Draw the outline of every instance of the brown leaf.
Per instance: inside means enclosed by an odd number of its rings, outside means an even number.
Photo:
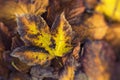
[[[9,73],[9,72],[8,68],[1,63],[0,64],[0,77],[2,77],[6,80],[7,80]]]
[[[11,50],[16,49],[14,48],[20,47],[25,45],[23,41],[21,40],[19,35],[17,35],[12,38]]]
[[[83,66],[85,72],[89,78],[89,79],[94,80],[110,80],[112,71],[114,66],[115,60],[115,54],[110,46],[110,44],[109,46],[106,42],[102,41],[87,41],[84,46],[84,54],[82,62]]]
[[[30,76],[26,74],[17,72],[13,72],[10,74],[10,78],[7,80],[30,80]]]
[[[0,11],[0,21],[4,22],[7,26],[9,26],[11,30],[15,29],[12,27],[16,27],[16,15],[27,14],[41,15],[42,14],[45,12],[46,12],[46,7],[48,6],[48,2],[50,1],[46,0],[39,0],[41,1],[37,0],[5,0],[7,1],[2,1],[2,3],[0,5],[1,10]]]
[[[26,73],[30,71],[29,70],[31,67],[27,65],[27,64],[22,62],[17,58],[13,58],[12,62],[11,63],[14,68],[18,71],[22,73]]]
[[[105,39],[109,42],[114,46],[120,46],[120,41],[119,43],[120,39],[120,24],[111,24],[109,29],[107,30],[107,34],[105,35]]]
[[[74,57],[69,57],[66,61],[64,68],[60,76],[59,80],[74,80],[74,74],[75,76],[74,72],[75,73],[76,66],[75,62],[76,64]]]
[[[11,43],[11,36],[10,38],[11,34],[7,26],[5,26],[1,21],[0,23],[0,34],[1,40],[0,38],[1,42],[1,45],[5,46],[4,47],[4,49],[10,49]],[[2,48],[2,47],[1,46],[1,48]]]
[[[75,48],[74,46],[74,48],[72,53],[73,57],[77,60],[80,59],[80,54],[79,54],[81,49],[80,45],[80,41]]]
[[[109,30],[108,28],[107,32],[105,36],[105,40],[110,43],[113,47],[114,50],[117,54],[119,61],[120,59],[120,24],[118,23],[113,23],[115,24],[111,24]]]
[[[49,4],[47,12],[47,21],[50,27],[51,25],[52,27],[53,22],[58,15],[63,11],[61,4],[61,1],[59,0],[49,0]]]
[[[76,25],[77,24],[81,21],[80,19],[81,15],[83,12],[85,8],[83,4],[83,0],[64,0],[66,1],[60,0],[50,0],[50,4],[48,8],[47,20],[49,24],[49,25],[53,25],[52,24],[56,17],[62,13],[64,10],[66,18],[70,24]]]
[[[5,49],[4,44],[3,46],[1,39],[0,42],[0,62],[2,62],[3,58],[3,52]]]
[[[79,38],[80,42],[81,41],[87,38],[100,40],[103,39],[107,31],[108,27],[104,19],[104,16],[102,14],[98,14],[96,13],[94,14],[90,17],[84,21],[84,23],[79,26],[77,26],[73,27],[73,29],[76,33],[76,34]]]
[[[65,15],[68,21],[71,25],[77,25],[81,23],[81,14],[84,12],[85,8],[84,3],[83,5],[83,0],[73,0],[69,2],[68,1],[67,6],[65,4],[64,7]]]
[[[14,50],[11,54],[12,57],[16,57],[17,58],[21,61],[25,63],[30,66],[36,65],[40,64],[38,65],[43,65],[48,62],[55,57],[51,55],[47,52],[47,51],[42,48],[33,46],[21,46],[23,47],[19,47]]]
[[[57,77],[58,79],[58,74],[54,73],[54,69],[51,67],[42,67],[38,65],[33,67],[32,67],[30,71],[30,72],[32,79],[33,80],[56,80]],[[47,78],[49,79],[44,79]]]
[[[94,9],[98,3],[100,1],[98,0],[85,0],[85,4],[87,4],[85,6],[89,9]]]

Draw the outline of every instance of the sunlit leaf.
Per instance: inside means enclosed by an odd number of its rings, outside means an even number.
[[[72,29],[70,25],[65,18],[64,13],[63,13],[57,18],[56,19],[53,25],[52,30],[53,38],[55,45],[54,55],[58,56],[62,56],[66,53],[70,51],[72,48],[71,42],[72,40]]]
[[[96,7],[96,11],[100,12],[113,19],[114,20],[120,21],[120,0],[101,0],[100,4]]]
[[[45,63],[53,58],[54,58],[54,57],[48,54],[48,52],[43,49],[36,47],[19,47],[21,48],[16,48],[11,54],[11,56],[19,58],[22,62],[27,63],[29,65],[33,65],[40,64],[41,65]]]

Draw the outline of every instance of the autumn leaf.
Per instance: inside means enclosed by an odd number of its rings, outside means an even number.
[[[25,45],[23,41],[21,40],[19,35],[17,34],[16,36],[12,37],[11,50],[15,49],[16,47],[20,47]]]
[[[72,32],[73,34],[71,27],[65,18],[64,14],[62,13],[55,21],[52,27],[51,32],[48,26],[42,17],[33,15],[22,15],[17,17],[17,19],[18,29],[17,29],[20,36],[23,41],[24,41],[25,45],[24,47],[17,48],[12,52],[11,56],[19,58],[22,61],[28,64],[28,65],[41,64],[41,65],[49,60],[50,60],[58,56],[61,57],[67,53],[69,53],[72,49],[72,43],[71,45],[72,37]]]
[[[71,43],[72,37],[72,31],[71,27],[65,18],[64,14],[60,14],[62,15],[58,17],[54,23],[52,29],[50,30],[52,30],[50,33],[49,28],[46,23],[42,17],[30,16],[27,17],[27,16],[18,17],[18,31],[21,37],[26,44],[29,45],[37,46],[45,48],[49,53],[50,54],[56,56],[64,56],[62,55],[66,53],[70,51],[72,47]],[[39,22],[34,22],[37,21]]]
[[[85,73],[86,73],[89,78],[89,79],[94,80],[110,80],[112,71],[114,67],[115,59],[115,54],[111,47],[110,46],[110,45],[103,41],[89,41],[89,40],[85,43],[84,47],[84,51],[83,52],[84,56],[81,58],[83,58],[82,61],[83,69]]]
[[[50,55],[49,56],[48,52],[43,49],[41,49],[37,47],[28,47],[30,46],[26,47],[28,46],[22,46],[24,47],[20,47],[14,50],[11,54],[11,56],[19,58],[21,61],[31,66],[31,65],[35,65],[38,64],[42,65],[53,58],[55,57]]]
[[[70,25],[74,26],[72,25],[76,26],[74,25],[79,25],[81,22],[82,17],[81,19],[82,14],[85,10],[84,0],[73,0],[69,1],[65,6],[63,3],[64,7],[64,10],[66,18],[70,24]],[[67,8],[66,6],[67,4]]]
[[[48,25],[46,23],[42,17],[31,15],[22,15],[24,16],[20,16],[17,18],[18,30],[18,31],[22,39],[25,43],[26,45],[30,45],[42,47],[44,48],[51,53],[52,53],[52,51],[49,46],[52,44],[51,41],[51,33],[50,33]]]
[[[10,22],[14,23],[15,25],[14,21],[15,23],[16,15],[30,14],[39,15],[43,14],[46,10],[46,8],[48,5],[49,1],[47,0],[32,0],[28,2],[22,1],[20,0],[17,2],[13,0],[8,0],[10,1],[3,1],[0,5],[1,10],[0,11],[0,20],[5,22],[7,24],[12,24]]]
[[[30,76],[29,78],[28,74],[18,72],[14,71],[16,72],[11,72],[10,77],[9,75],[9,80],[30,80]]]
[[[55,41],[55,46],[54,55],[57,56],[62,56],[67,52],[69,52],[72,48],[71,42],[72,40],[72,29],[70,25],[66,19],[65,18],[64,13],[63,13],[57,18],[56,19],[54,23],[53,22],[52,30],[53,34],[52,32],[53,36],[53,40]]]
[[[29,72],[29,69],[32,67],[30,66],[29,66],[25,63],[21,62],[18,58],[12,58],[11,63],[11,64],[16,70],[20,72],[25,73]]]
[[[30,71],[30,73],[32,80],[36,80],[34,79],[41,80],[39,79],[44,80],[48,80],[48,79],[52,80],[56,80],[58,78],[58,74],[54,73],[54,71],[53,67],[47,66],[49,67],[41,67],[43,66],[35,65],[37,66],[33,66]]]
[[[0,17],[3,17],[8,16],[5,18],[12,18],[14,15],[14,20],[15,18],[15,14],[19,14],[20,15],[25,14],[29,14],[40,15],[46,11],[46,7],[48,6],[48,0],[39,0],[41,1],[37,0],[33,0],[35,1],[29,1],[28,3],[24,3],[23,1],[14,2],[16,1],[5,1],[0,7],[2,7],[1,10],[0,12],[3,12],[1,13],[0,14]],[[5,6],[3,7],[1,6]]]
[[[4,79],[8,79],[7,78],[9,75],[9,69],[4,65],[0,63],[0,77]]]
[[[120,0],[101,0],[100,4],[98,4],[97,8],[96,6],[96,11],[104,14],[110,18],[117,21],[120,21],[120,17],[119,19],[120,15]]]
[[[118,23],[114,23],[110,25],[109,29],[108,29],[106,34],[104,38],[105,41],[112,45],[113,48],[119,59],[120,59],[120,55],[119,57],[120,51],[119,53],[120,49],[120,24]]]
[[[94,9],[99,2],[99,0],[85,0],[85,6],[89,9]]]
[[[110,27],[107,32],[105,36],[105,40],[109,42],[111,42],[109,43],[113,45],[111,46],[120,46],[120,41],[119,43],[120,39],[120,34],[119,36],[120,32],[120,24],[111,24]]]
[[[88,18],[79,26],[77,26],[73,27],[73,29],[76,33],[80,40],[81,41],[87,38],[98,40],[99,40],[103,39],[106,34],[107,30],[108,30],[108,26],[106,22],[105,21],[104,16],[102,14],[94,13],[93,15]]]
[[[64,68],[60,76],[59,80],[74,80],[75,73],[76,67],[76,63],[74,57],[69,57],[66,61],[65,66],[64,64]]]
[[[52,24],[56,17],[62,13],[63,11],[65,14],[66,18],[70,24],[71,25],[76,25],[80,23],[81,19],[81,14],[84,12],[85,8],[84,3],[83,5],[83,0],[50,0],[50,3],[47,10],[47,20],[49,25],[53,25]]]

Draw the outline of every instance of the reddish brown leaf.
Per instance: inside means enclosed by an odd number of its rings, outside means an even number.
[[[0,64],[0,77],[4,77],[2,78],[6,80],[9,74],[9,72],[8,68],[1,63]]]
[[[75,62],[76,64],[74,57],[69,57],[66,61],[65,66],[64,64],[64,68],[60,76],[59,80],[74,80],[74,78],[76,66]]]
[[[83,0],[64,0],[66,1],[60,0],[50,0],[50,4],[48,8],[48,13],[47,18],[49,25],[53,25],[52,24],[56,17],[62,13],[64,10],[65,14],[65,15],[69,23],[73,25],[79,24],[81,20],[80,19],[81,15],[83,12],[85,8],[83,4]]]
[[[67,2],[67,6],[63,4],[64,5],[64,9],[66,17],[68,21],[71,25],[76,25],[80,24],[81,20],[81,14],[84,12],[85,8],[84,3],[83,5],[83,0],[74,0],[70,1],[68,4]]]
[[[9,80],[30,80],[30,76],[26,74],[17,72],[12,72],[10,75],[10,76]]]
[[[16,48],[16,47],[20,47],[25,45],[23,41],[20,39],[19,35],[17,35],[12,38],[12,43],[11,48],[12,50]]]

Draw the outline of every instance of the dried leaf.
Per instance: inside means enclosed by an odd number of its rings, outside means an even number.
[[[89,79],[94,80],[110,80],[112,71],[114,66],[115,60],[115,55],[111,47],[106,42],[102,41],[87,41],[84,46],[84,54],[82,62],[83,63],[83,67],[85,72],[89,78]]]
[[[120,46],[120,41],[119,43],[120,39],[120,24],[112,24],[108,30],[107,31],[107,35],[106,33],[105,39],[109,42],[114,46]]]
[[[2,77],[6,80],[9,74],[9,71],[7,67],[0,63],[0,77]]]
[[[72,55],[76,60],[80,59],[80,54],[79,54],[81,50],[80,43],[79,41],[78,43],[74,48],[72,54]]]
[[[74,80],[75,70],[76,69],[75,65],[76,67],[75,63],[76,63],[74,58],[73,57],[69,57],[69,60],[68,58],[64,67],[64,70],[63,70],[61,75],[60,76],[59,80]]]
[[[53,40],[55,41],[55,46],[54,55],[58,56],[62,56],[66,53],[70,51],[72,48],[71,42],[72,40],[72,29],[70,25],[65,18],[64,14],[63,13],[57,18],[56,19],[52,27]]]
[[[19,38],[21,37],[17,35],[12,38],[11,50],[16,49],[14,48],[19,47],[24,46],[24,42]]]
[[[95,39],[102,39],[105,35],[107,31],[108,27],[104,19],[103,15],[99,14],[94,14],[91,18],[87,19],[88,20],[84,23],[88,25],[87,28],[88,26],[88,32],[91,32],[89,33],[87,34],[91,34],[89,35]],[[98,25],[98,23],[99,23],[99,24]]]
[[[49,24],[49,25],[53,25],[52,24],[56,17],[62,13],[64,10],[66,18],[71,25],[76,25],[80,23],[81,19],[80,18],[82,13],[84,12],[85,8],[83,2],[83,0],[50,0],[50,4],[48,8],[47,20]]]
[[[11,44],[10,46],[11,42],[11,34],[7,26],[5,26],[1,21],[0,24],[0,39],[1,43],[0,44],[2,45],[1,48],[3,48],[7,50],[10,49]]]
[[[31,80],[30,76],[26,74],[17,72],[12,72],[10,75],[9,80]]]
[[[25,3],[24,1],[20,1],[16,2],[11,0],[12,1],[6,1],[0,6],[1,8],[0,15],[0,19],[1,17],[5,18],[10,19],[14,18],[15,20],[15,14],[21,15],[25,14],[29,14],[40,15],[46,11],[46,7],[48,6],[48,0],[40,0],[42,1],[37,0],[29,1],[29,3]]]
[[[66,5],[62,4],[64,5],[64,9],[66,18],[68,21],[72,26],[75,25],[79,25],[81,22],[81,16],[84,11],[85,11],[85,7],[83,1],[85,0],[73,0],[67,3],[67,8]]]
[[[104,19],[103,15],[95,13],[96,14],[94,14],[86,20],[85,19],[84,23],[79,26],[75,27],[73,27],[73,29],[79,37],[80,41],[84,40],[85,38],[96,39],[98,40],[103,39],[107,31],[108,27]]]
[[[87,4],[85,6],[89,9],[94,9],[98,3],[100,1],[98,0],[85,0],[85,4]]]
[[[114,23],[116,24],[111,24],[109,29],[108,29],[106,34],[104,38],[105,40],[111,44],[115,52],[116,54],[117,52],[117,56],[119,60],[120,58],[120,54],[119,56],[120,52],[120,24]]]
[[[1,38],[1,35],[0,35],[0,57],[2,52],[5,50],[5,45],[3,44],[2,38]],[[0,58],[1,58],[1,57]]]
[[[11,60],[11,65],[18,71],[22,73],[26,73],[30,71],[29,70],[31,67],[27,65],[27,64],[22,62],[17,58],[13,58],[12,62]]]
[[[113,20],[120,21],[120,1],[118,0],[101,0],[101,3],[96,7],[96,11],[104,14],[109,17],[113,19]]]
[[[30,73],[32,77],[32,80],[39,80],[37,79],[41,80],[39,79],[44,80],[49,80],[50,77],[50,80],[57,80],[56,78],[58,78],[58,75],[54,73],[53,74],[54,70],[52,67],[43,67],[39,66],[35,66],[31,68]],[[44,79],[47,78],[49,79]],[[52,78],[53,79],[51,79],[51,78]]]
[[[61,0],[49,0],[49,5],[47,11],[47,19],[48,25],[52,26],[53,22],[58,15],[60,15],[63,10],[61,3]]]
[[[0,20],[2,21],[12,29],[13,29],[13,27],[16,27],[16,21],[15,23],[16,17],[16,15],[30,14],[39,15],[43,14],[46,10],[47,5],[48,7],[48,2],[50,1],[46,0],[16,0],[18,1],[14,0],[9,0],[1,2],[0,7],[1,8],[0,13]],[[11,27],[12,25],[12,28]]]
[[[41,65],[45,64],[46,62],[54,58],[54,56],[49,55],[48,52],[43,49],[36,47],[32,47],[22,46],[24,47],[16,48],[11,54],[11,56],[19,58],[22,62],[26,63],[26,64],[31,66],[32,65],[40,64]]]

